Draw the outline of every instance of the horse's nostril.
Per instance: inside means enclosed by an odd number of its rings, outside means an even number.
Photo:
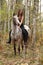
[[[16,25],[15,21],[13,21],[13,24]]]

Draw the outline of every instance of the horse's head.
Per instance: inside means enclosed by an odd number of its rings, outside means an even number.
[[[18,19],[17,15],[16,14],[13,18],[13,21],[14,25],[20,25],[21,24]]]
[[[13,23],[14,25],[18,25],[19,23],[19,21],[17,16],[16,14],[13,18]]]
[[[13,18],[13,24],[16,25],[17,25],[16,16],[16,14]]]

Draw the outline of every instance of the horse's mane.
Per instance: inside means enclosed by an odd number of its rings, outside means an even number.
[[[18,19],[18,16],[16,15],[15,14],[14,18],[16,21],[15,22],[20,25],[21,24]]]

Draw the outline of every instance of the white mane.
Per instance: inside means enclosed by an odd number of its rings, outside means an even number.
[[[14,17],[16,20],[17,24],[21,25],[19,24],[21,24],[18,19],[17,15],[14,16]]]

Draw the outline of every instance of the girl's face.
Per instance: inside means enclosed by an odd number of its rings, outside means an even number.
[[[20,14],[18,18],[19,18],[20,21],[22,18],[22,16]]]
[[[23,15],[23,11],[21,10],[19,10],[18,13],[18,19],[21,21]]]

